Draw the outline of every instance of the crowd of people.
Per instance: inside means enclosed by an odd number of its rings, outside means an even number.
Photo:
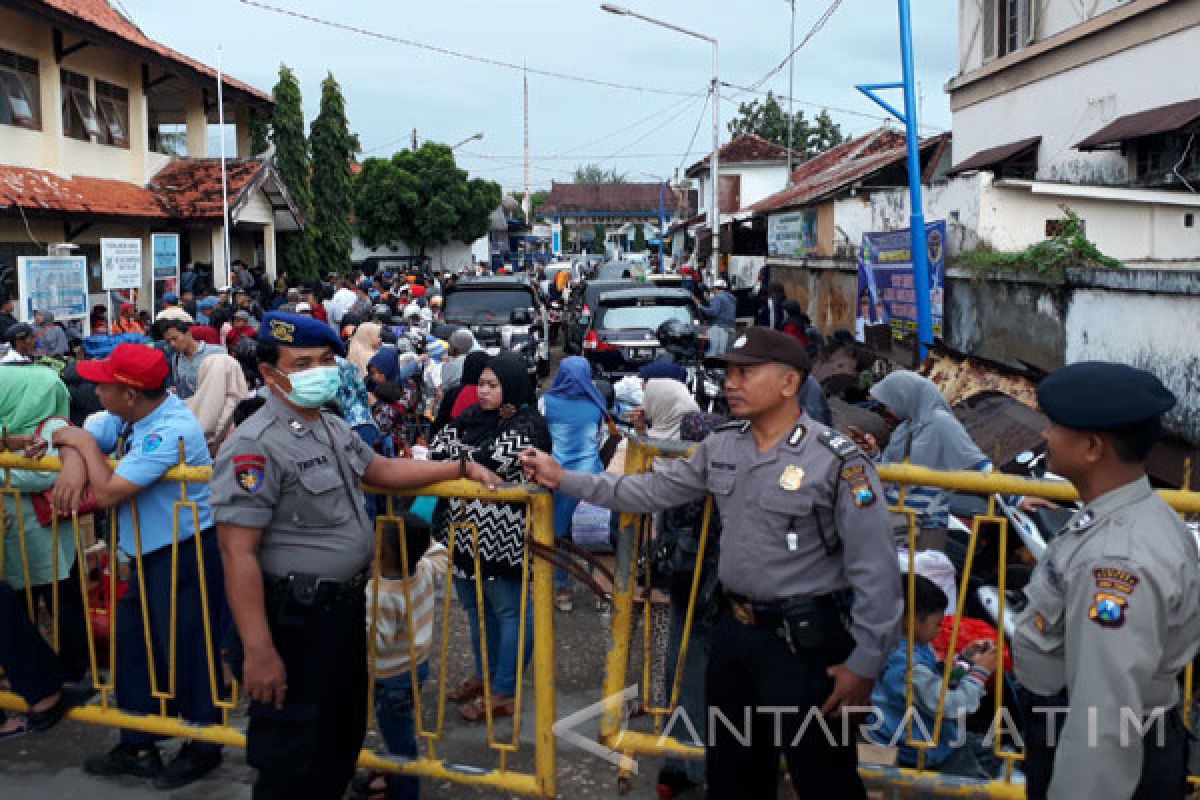
[[[430,675],[437,586],[445,577],[469,622],[472,670],[444,692],[467,725],[516,715],[519,680],[533,650],[526,506],[469,497],[405,501],[395,516],[362,486],[409,489],[445,480],[542,485],[554,492],[554,535],[568,548],[597,510],[654,513],[654,537],[639,560],[653,575],[652,697],[662,706],[674,690],[706,752],[705,760],[666,759],[658,775],[659,794],[669,798],[706,784],[711,797],[772,797],[783,751],[795,782],[829,796],[864,797],[853,744],[826,742],[799,718],[755,720],[749,745],[727,728],[708,731],[709,708],[741,720],[743,707],[820,708],[828,716],[854,706],[875,706],[875,738],[891,740],[908,713],[908,682],[927,732],[934,722],[945,666],[930,645],[941,631],[954,588],[916,576],[913,644],[899,637],[905,593],[889,507],[899,489],[879,482],[875,465],[902,462],[952,471],[993,469],[927,377],[900,369],[864,389],[862,403],[886,422],[887,442],[851,427],[841,436],[812,362],[827,344],[783,285],[761,278],[754,324],[739,327],[734,297],[719,279],[700,304],[701,314],[725,336],[710,363],[724,368],[728,415],[699,408],[682,365],[658,361],[640,370],[638,404],[621,420],[584,356],[564,357],[544,392],[531,381],[523,357],[482,349],[470,330],[442,325],[442,292],[451,276],[379,272],[292,285],[285,275],[273,283],[237,263],[231,287],[209,287],[194,272],[150,314],[125,305],[111,323],[103,306],[90,314],[88,343],[73,341],[48,313],[22,325],[0,306],[8,351],[0,360],[0,448],[32,457],[58,455],[62,471],[8,470],[18,500],[5,492],[5,559],[0,591],[0,667],[31,710],[0,723],[0,740],[48,729],[88,696],[89,638],[80,589],[91,577],[70,536],[54,530],[75,514],[93,514],[98,536],[116,542],[133,572],[115,610],[116,703],[129,713],[159,713],[153,679],[175,658],[173,713],[197,725],[217,724],[229,678],[239,679],[248,700],[248,762],[256,769],[255,798],[339,798],[351,783],[366,729],[367,682],[373,676],[377,724],[388,752],[407,759],[418,754],[413,697]],[[1123,380],[1140,391],[1105,408],[1080,408],[1060,381],[1042,396],[1058,470],[1091,502],[1079,525],[1097,524],[1109,493],[1146,480],[1140,470],[1171,397],[1151,375],[1102,372],[1097,381]],[[183,743],[165,762],[158,736],[123,728],[116,747],[85,760],[90,775],[143,777],[162,790],[186,786],[222,763],[221,746],[200,740]],[[1033,601],[1018,623],[1041,658],[1018,660],[1014,678],[1047,696],[1065,687],[1038,680],[1054,650],[1046,628],[1070,624],[1044,607],[1065,591],[1057,585]],[[987,781],[1000,765],[979,736],[963,737],[948,719],[926,763],[958,775]],[[1000,663],[992,646],[965,649],[945,704],[948,717],[977,710]],[[691,443],[695,452],[632,478],[605,471],[622,435]],[[1107,629],[1117,629],[1144,568],[1127,559],[1104,567],[1110,600]],[[916,487],[905,496],[926,542],[947,527],[947,492]],[[1184,599],[1170,612],[1172,631],[1195,633],[1200,582],[1191,570],[1177,576]],[[1142,660],[1165,674],[1184,664],[1196,647],[1166,636]],[[367,775],[353,783],[365,795],[416,798],[416,779]],[[555,610],[572,614],[578,589],[567,557],[555,571]],[[50,651],[27,613],[29,607],[57,615],[58,651]],[[213,481],[182,484],[164,476],[176,466],[213,467]],[[1029,776],[1045,797],[1055,763],[1052,745]],[[1169,551],[1178,529],[1155,508]],[[717,509],[701,548],[707,495]],[[899,764],[915,765],[916,750],[901,746]],[[186,496],[196,514],[175,512]],[[1166,750],[1154,763],[1177,767]]]

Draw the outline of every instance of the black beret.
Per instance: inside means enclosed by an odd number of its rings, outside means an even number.
[[[334,331],[328,324],[307,316],[288,312],[270,312],[265,315],[259,331],[259,341],[270,342],[286,347],[317,347],[328,344],[337,355],[345,355],[344,344]]]
[[[737,336],[726,353],[706,359],[706,364],[721,366],[732,364],[750,365],[765,363],[777,363],[793,367],[807,374],[811,371],[811,362],[803,344],[794,336],[769,328],[756,326],[748,328]]]
[[[1172,409],[1177,401],[1174,395],[1153,373],[1124,364],[1089,361],[1071,364],[1056,371],[1042,380],[1037,387],[1038,400],[1044,414],[1055,423],[1078,430],[1103,431],[1150,420]]]

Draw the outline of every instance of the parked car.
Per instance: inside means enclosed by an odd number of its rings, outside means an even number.
[[[590,324],[591,315],[596,307],[601,292],[640,287],[640,283],[629,279],[615,280],[600,280],[594,279],[584,281],[573,287],[563,314],[562,335],[563,347],[567,354],[578,354],[582,352],[583,339]]]
[[[480,345],[493,355],[504,349],[523,353],[527,360],[531,377],[535,382],[549,373],[549,335],[547,313],[536,287],[526,275],[462,278],[444,292],[444,325],[470,328]]]
[[[634,278],[645,273],[646,269],[644,265],[628,261],[614,260],[602,264],[597,267],[594,277],[595,280],[614,280]]]
[[[605,291],[599,295],[595,313],[591,315],[582,345],[584,354],[593,367],[593,373],[612,382],[626,375],[635,374],[643,366],[667,355],[656,333],[662,323],[673,320],[702,332],[703,327],[690,294],[682,289],[659,289],[643,286]],[[706,340],[698,335],[697,343]]]

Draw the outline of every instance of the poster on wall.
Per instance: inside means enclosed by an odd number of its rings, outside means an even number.
[[[23,300],[17,308],[20,321],[31,322],[35,311],[52,312],[56,320],[62,321],[85,318],[88,314],[88,290],[87,260],[85,256],[20,256],[18,260],[18,293]]]
[[[152,268],[154,292],[151,302],[156,309],[160,298],[167,293],[178,293],[180,272],[180,240],[178,234],[168,233],[153,233],[151,237]]]
[[[864,233],[858,267],[858,301],[857,322],[860,333],[869,325],[889,325],[895,338],[915,333],[917,328],[915,282],[912,258],[910,228],[890,232]],[[934,336],[942,338],[945,283],[945,263],[946,221],[927,222],[929,277]]]
[[[142,243],[140,239],[128,238],[101,238],[101,254],[102,288],[106,290],[140,288],[142,279]]]
[[[798,211],[768,216],[768,255],[789,258],[805,258],[817,249],[817,210]]]

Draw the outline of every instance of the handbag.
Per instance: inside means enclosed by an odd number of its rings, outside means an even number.
[[[55,520],[66,521],[72,518],[72,513],[63,513],[55,514],[52,502],[53,488],[40,492],[30,494],[31,503],[36,517],[39,524],[45,527],[51,526]],[[77,512],[78,515],[93,514],[102,510],[97,504],[93,493],[89,488],[85,493]],[[35,431],[35,435],[40,437],[44,426],[49,420],[62,419],[61,417],[49,417],[41,422]]]
[[[599,452],[599,457],[602,465],[606,470],[613,458],[622,439],[622,435],[615,424],[611,416],[606,415],[605,419],[608,431],[608,436],[601,446]]]

